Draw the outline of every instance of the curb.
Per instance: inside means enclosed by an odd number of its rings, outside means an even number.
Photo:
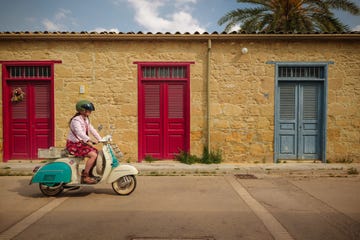
[[[194,175],[207,176],[236,175],[255,175],[260,178],[268,176],[309,177],[350,177],[359,176],[360,168],[360,163],[351,163],[347,164],[343,163],[326,164],[320,163],[289,163],[267,164],[232,164],[228,163],[216,164],[194,164],[190,165],[184,164],[174,161],[160,161],[162,162],[144,163],[128,163],[139,170],[141,176],[181,176]],[[0,163],[0,176],[31,176],[34,168],[45,164],[44,161],[34,161],[30,163],[23,161],[14,162]],[[79,167],[83,167],[82,163]]]

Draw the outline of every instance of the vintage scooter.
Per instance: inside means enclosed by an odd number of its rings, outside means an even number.
[[[40,191],[47,196],[55,196],[61,193],[65,189],[73,190],[83,186],[92,186],[95,184],[81,184],[81,171],[79,168],[80,161],[84,158],[75,157],[69,155],[65,157],[63,152],[63,157],[57,159],[40,167],[38,166],[33,170],[34,174],[29,184],[35,183],[39,183]],[[137,184],[135,175],[138,175],[138,170],[134,167],[130,165],[120,164],[116,156],[114,148],[111,144],[112,138],[110,134],[101,139],[99,142],[103,144],[102,151],[99,151],[95,166],[92,172],[97,180],[96,184],[105,182],[112,184],[112,187],[115,192],[120,195],[130,195],[135,189]]]

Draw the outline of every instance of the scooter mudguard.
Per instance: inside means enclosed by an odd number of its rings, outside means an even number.
[[[54,162],[47,164],[42,167],[36,172],[31,181],[31,183],[41,183],[50,186],[52,186],[59,183],[69,183],[71,180],[71,171],[70,167],[66,164],[62,162]]]
[[[111,183],[115,181],[121,177],[128,175],[134,175],[138,174],[138,170],[134,167],[130,165],[122,165],[122,164],[112,169],[110,174],[107,180],[107,183]]]

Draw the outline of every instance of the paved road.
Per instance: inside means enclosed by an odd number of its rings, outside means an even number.
[[[100,185],[66,193],[57,198],[48,198],[42,196],[36,185],[28,185],[29,177],[0,177],[0,239],[142,239],[293,239],[360,239],[360,177],[336,178],[299,178],[267,177],[259,179],[239,179],[231,176],[163,176],[159,177],[143,176],[138,177],[138,187],[132,195],[124,197],[115,195],[110,185]]]

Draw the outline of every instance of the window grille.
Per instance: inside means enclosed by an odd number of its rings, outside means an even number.
[[[280,66],[278,70],[278,77],[281,78],[292,79],[290,78],[303,79],[322,79],[322,81],[325,77],[325,71],[324,67],[318,66]]]
[[[47,78],[51,77],[51,66],[7,66],[7,70],[9,78]]]
[[[185,78],[186,76],[186,68],[184,67],[173,67],[172,70],[172,74],[173,78]]]
[[[146,66],[142,67],[142,77],[145,78],[154,78],[165,79],[163,78],[170,79],[179,79],[186,78],[186,68],[185,66],[181,66],[169,67],[168,66],[154,67],[153,67]]]
[[[170,78],[170,67],[159,67],[158,70],[158,74],[159,76],[157,77],[162,78]]]
[[[142,73],[144,78],[155,78],[156,76],[156,68],[154,67],[143,67],[142,69]]]

